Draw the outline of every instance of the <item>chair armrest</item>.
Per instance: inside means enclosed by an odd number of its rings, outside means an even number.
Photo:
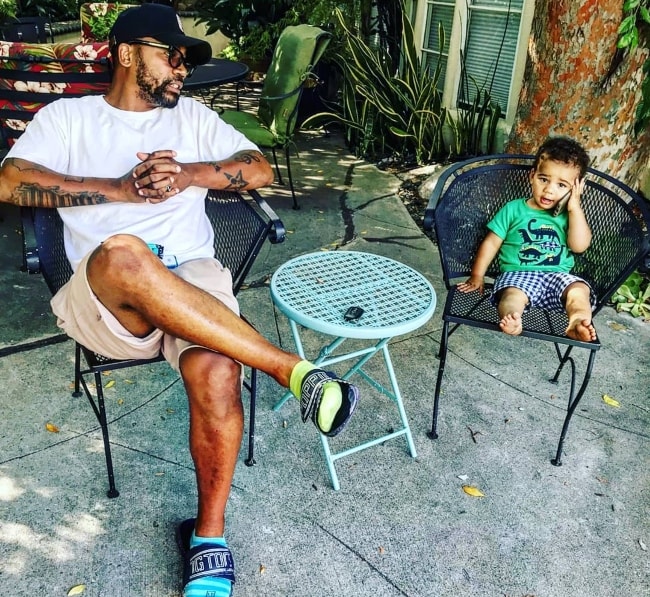
[[[32,274],[39,274],[41,271],[39,254],[34,225],[33,212],[31,208],[25,207],[21,207],[20,212],[23,246],[23,271]]]
[[[271,223],[268,236],[269,240],[272,244],[278,244],[284,242],[286,235],[286,230],[282,221],[261,195],[255,190],[251,190],[247,192],[255,201],[259,207],[266,215],[269,219]]]

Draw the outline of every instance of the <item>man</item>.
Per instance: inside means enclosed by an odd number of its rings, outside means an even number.
[[[122,11],[109,35],[114,73],[107,95],[58,100],[40,111],[0,167],[0,200],[15,204],[58,208],[65,225],[65,248],[75,274],[51,301],[60,326],[71,336],[90,349],[113,358],[148,358],[161,352],[180,373],[188,395],[190,415],[190,449],[197,473],[198,515],[181,526],[188,539],[184,596],[229,595],[234,581],[232,557],[224,541],[224,514],[243,431],[243,411],[240,396],[242,363],[262,370],[300,397],[303,419],[310,417],[321,432],[334,436],[344,427],[356,406],[358,390],[271,344],[240,319],[229,273],[212,256],[212,230],[203,210],[206,188],[246,190],[270,184],[273,171],[257,147],[201,104],[181,95],[184,80],[193,68],[210,60],[212,50],[207,42],[184,35],[174,9],[160,4],[146,4]],[[164,246],[162,260],[149,249],[148,244]]]

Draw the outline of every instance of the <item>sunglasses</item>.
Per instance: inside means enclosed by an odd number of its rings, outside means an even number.
[[[187,77],[190,77],[194,71],[196,67],[190,63],[179,49],[174,46],[165,44],[142,40],[133,40],[125,43],[132,45],[140,45],[167,50],[166,51],[169,65],[173,68],[176,69],[183,65],[187,71]]]

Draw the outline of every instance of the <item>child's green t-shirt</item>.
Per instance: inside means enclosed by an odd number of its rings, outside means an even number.
[[[533,209],[527,205],[527,199],[518,199],[509,202],[495,214],[488,224],[488,228],[503,240],[499,255],[500,270],[504,272],[515,271],[542,271],[569,272],[574,265],[574,257],[567,245],[568,215],[566,211],[554,217],[549,211]]]

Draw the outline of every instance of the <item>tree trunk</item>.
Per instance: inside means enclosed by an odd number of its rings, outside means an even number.
[[[533,153],[544,138],[551,134],[567,135],[582,143],[592,158],[592,166],[606,172],[636,188],[650,166],[650,128],[636,137],[633,130],[636,108],[641,98],[640,84],[643,79],[642,67],[650,50],[647,37],[643,36],[639,47],[626,55],[617,52],[617,30],[622,18],[622,0],[548,0],[537,3],[530,40],[525,75],[516,117],[506,148],[509,153]]]

